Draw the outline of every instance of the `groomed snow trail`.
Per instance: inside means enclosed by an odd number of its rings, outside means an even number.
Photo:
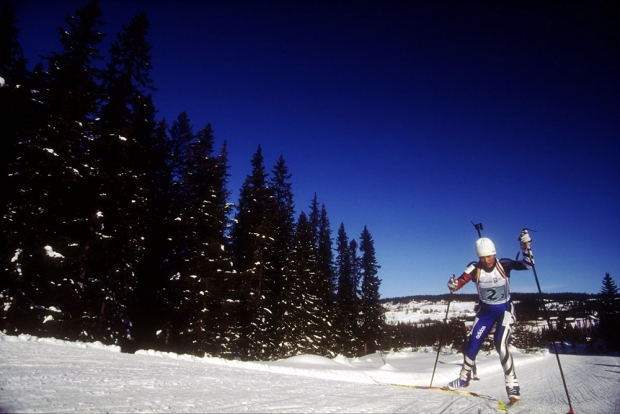
[[[351,360],[303,356],[270,363],[252,363],[166,354],[150,351],[141,351],[134,355],[120,353],[116,348],[95,344],[68,343],[51,339],[41,339],[25,336],[13,337],[0,334],[0,412],[214,412],[329,413],[497,413],[497,403],[479,398],[457,396],[446,393],[377,385],[371,377],[398,383],[414,382],[426,386],[434,359],[434,354],[403,353],[388,355],[387,365],[377,355]],[[565,375],[572,379],[571,396],[576,413],[620,413],[618,389],[620,376],[619,357],[608,357],[562,355]],[[509,411],[516,413],[567,413],[568,407],[554,356],[516,354],[515,361],[523,392],[523,404]],[[470,390],[506,399],[497,355],[479,356],[481,380],[471,385]],[[437,385],[441,385],[458,371],[461,355],[442,355],[435,379]]]

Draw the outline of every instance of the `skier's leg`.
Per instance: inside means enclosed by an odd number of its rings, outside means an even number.
[[[475,358],[479,349],[479,348],[472,347],[472,339],[473,327],[478,326],[479,318],[477,314],[472,326],[472,330],[466,341],[463,346],[463,350],[464,360],[462,368],[460,377],[467,376],[468,372],[472,371],[473,366],[475,366]]]
[[[463,354],[466,355],[469,343],[471,339],[471,330],[470,333],[467,337],[463,344],[462,349]],[[472,376],[471,379],[474,380],[480,380],[477,376],[477,367],[475,362],[474,360],[471,369]]]
[[[513,323],[514,323],[514,308],[511,303],[510,311],[506,311],[501,315],[496,328],[494,339],[495,346],[499,356],[502,367],[504,371],[506,389],[509,397],[519,398],[520,394],[520,389],[514,366],[512,354],[510,352],[508,347]]]
[[[494,314],[489,312],[479,312],[475,319],[465,352],[464,353],[464,361],[458,379],[450,382],[449,387],[454,388],[467,387],[471,379],[471,375],[473,368],[475,365],[475,358],[484,340],[490,331],[493,324],[496,318]]]

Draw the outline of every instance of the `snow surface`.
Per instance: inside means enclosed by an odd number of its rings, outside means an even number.
[[[71,342],[21,335],[17,337],[0,334],[0,412],[204,412],[221,413],[254,412],[287,413],[498,413],[498,402],[480,398],[460,396],[438,391],[383,385],[379,383],[426,386],[430,384],[436,354],[432,350],[393,352],[349,359],[340,356],[333,359],[309,355],[304,355],[273,362],[243,362],[210,357],[205,358],[146,350],[130,354],[121,353],[118,347],[92,343]],[[575,413],[620,413],[620,356],[561,354],[560,358]],[[529,355],[512,348],[522,391],[522,403],[510,409],[511,413],[566,413],[569,409],[555,356],[545,350]],[[485,394],[507,402],[498,355],[480,353],[477,359],[479,381],[473,381],[468,390]],[[462,354],[440,354],[433,385],[442,386],[457,376],[462,362]],[[410,317],[405,313],[393,319]],[[456,305],[464,310],[470,305]]]

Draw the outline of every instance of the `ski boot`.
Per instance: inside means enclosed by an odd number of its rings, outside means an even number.
[[[462,368],[459,378],[456,379],[448,383],[447,387],[445,388],[455,390],[453,389],[465,388],[469,386],[470,385],[471,377],[471,371],[467,371],[463,369]]]
[[[517,379],[515,375],[506,375],[505,378],[506,389],[509,400],[509,405],[513,405],[517,403],[520,399],[520,388]]]

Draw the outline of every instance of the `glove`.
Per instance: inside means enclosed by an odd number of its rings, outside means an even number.
[[[455,277],[451,277],[447,285],[450,291],[453,292],[457,290],[458,288],[458,282],[456,278]]]
[[[530,250],[530,244],[532,240],[529,234],[527,229],[523,229],[518,239],[519,240],[521,249],[525,252],[529,250]]]

